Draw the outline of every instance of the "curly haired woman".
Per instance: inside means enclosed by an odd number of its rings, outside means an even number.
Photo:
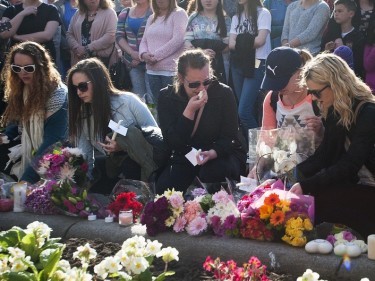
[[[8,56],[3,72],[3,78],[5,85],[5,98],[8,103],[8,105],[3,116],[3,123],[7,125],[5,135],[12,141],[20,135],[21,141],[20,153],[21,157],[21,161],[15,164],[12,168],[11,174],[15,175],[21,180],[33,183],[38,181],[39,177],[30,165],[33,157],[42,154],[45,149],[56,142],[65,140],[67,133],[67,89],[62,83],[58,72],[55,68],[50,56],[44,47],[37,43],[33,42],[23,42],[13,47]],[[3,138],[0,138],[0,144],[3,144]]]

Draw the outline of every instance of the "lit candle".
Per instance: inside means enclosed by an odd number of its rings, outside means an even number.
[[[372,260],[375,260],[375,234],[371,234],[373,235],[369,235],[367,240],[368,248],[368,258]]]
[[[88,219],[89,221],[93,221],[96,220],[96,215],[92,213],[89,215],[88,214]]]
[[[110,216],[105,217],[105,221],[106,223],[110,223],[113,222],[113,217],[109,215]]]
[[[119,224],[122,226],[127,226],[132,224],[133,222],[133,214],[132,210],[123,210],[125,211],[120,211],[119,216]]]

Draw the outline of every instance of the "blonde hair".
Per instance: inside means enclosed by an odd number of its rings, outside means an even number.
[[[372,95],[371,90],[361,79],[357,77],[353,71],[343,59],[333,54],[324,53],[318,55],[307,63],[303,68],[301,74],[301,84],[306,86],[306,81],[310,80],[318,84],[327,85],[331,88],[333,95],[333,102],[334,114],[339,117],[338,123],[349,129],[354,120],[353,103],[355,99],[362,101],[375,102],[375,97]],[[322,114],[325,116],[326,112]]]

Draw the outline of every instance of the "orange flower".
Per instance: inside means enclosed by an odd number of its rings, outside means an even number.
[[[267,197],[265,198],[264,203],[264,204],[272,206],[280,202],[280,199],[278,195],[274,193],[271,194]]]
[[[274,226],[280,225],[284,222],[285,216],[285,215],[282,211],[279,210],[275,211],[275,212],[271,214],[270,223]]]

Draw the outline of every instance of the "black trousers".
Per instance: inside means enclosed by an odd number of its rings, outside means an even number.
[[[206,183],[225,182],[225,177],[236,180],[239,180],[241,174],[245,173],[245,164],[233,155],[208,161],[207,163],[202,166],[198,165],[194,167],[186,158],[184,155],[173,155],[169,164],[161,173],[156,182],[156,192],[159,194],[163,193],[165,190],[174,188],[176,190],[185,192],[197,176],[202,182]]]
[[[351,184],[340,184],[342,185],[329,186],[320,189],[316,194],[311,194],[315,196],[316,225],[323,222],[336,223],[341,223],[355,230],[363,235],[364,240],[366,240],[368,235],[375,233],[375,209],[374,205],[375,199],[375,187]]]

